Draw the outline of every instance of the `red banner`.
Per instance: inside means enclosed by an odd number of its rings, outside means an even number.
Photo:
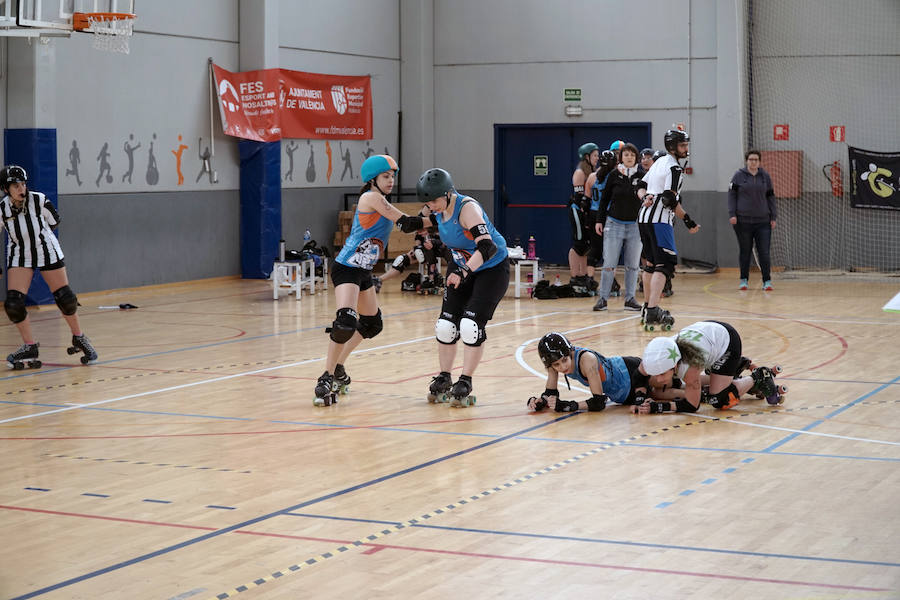
[[[370,76],[339,76],[273,69],[233,73],[213,65],[217,92],[224,131],[227,135],[258,141],[275,141],[282,138],[327,139],[372,139],[372,103]]]

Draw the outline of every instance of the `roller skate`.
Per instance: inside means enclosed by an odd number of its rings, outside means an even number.
[[[647,302],[644,302],[641,307],[640,312],[641,313],[640,320],[641,325],[644,325],[646,320],[646,312],[648,307]]]
[[[615,277],[614,278],[611,287],[610,293],[610,297],[616,297],[620,296],[621,292],[621,287],[619,283]]]
[[[72,345],[66,349],[69,356],[78,352],[82,352],[83,355],[80,359],[81,363],[86,365],[97,360],[98,355],[87,336],[83,334],[77,336],[73,334],[72,341]]]
[[[648,307],[644,315],[644,331],[653,331],[656,329],[663,331],[670,331],[674,323],[674,319],[668,311],[658,307]]]
[[[751,371],[751,375],[754,381],[754,385],[749,391],[761,398],[765,398],[769,405],[774,405],[784,404],[784,396],[788,390],[787,386],[775,384],[775,375],[783,371],[781,365],[777,365],[772,367],[756,367]]]
[[[459,379],[451,388],[448,394],[444,394],[449,398],[450,407],[460,408],[472,406],[476,403],[476,397],[471,395],[472,389],[471,377],[462,374]]]
[[[336,394],[345,395],[350,392],[350,387],[351,379],[345,370],[344,366],[341,364],[337,364],[334,371],[332,389]]]
[[[334,377],[326,370],[318,379],[315,389],[315,397],[313,401],[314,406],[329,406],[337,403],[337,395],[334,390]]]
[[[427,398],[430,403],[442,403],[450,401],[446,396],[447,392],[451,389],[452,383],[451,373],[447,372],[441,372],[440,374],[432,378]]]
[[[42,362],[38,359],[39,353],[39,342],[32,344],[23,344],[14,352],[8,355],[7,360],[9,368],[16,370],[24,369],[26,366],[36,369],[42,367]]]

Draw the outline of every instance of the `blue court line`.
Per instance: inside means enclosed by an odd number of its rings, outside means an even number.
[[[109,495],[93,493],[83,493],[80,495],[85,496],[92,497],[105,498],[109,498],[110,496]]]
[[[485,442],[464,450],[459,451],[383,476],[282,509],[175,544],[54,584],[10,599],[11,600],[25,600],[93,578],[217,537],[301,508],[348,494],[428,467],[514,438],[525,433],[551,425],[580,414],[580,411],[564,415],[543,423]]]
[[[877,566],[900,567],[900,563],[810,556],[723,549],[715,548],[640,542],[599,538],[592,538],[495,530],[443,526],[417,523],[406,525],[412,527],[458,532],[475,533],[503,536],[511,536],[541,539],[571,541],[601,544],[608,544],[670,550],[680,550],[696,552],[705,552],[771,558],[776,558]],[[383,525],[400,525],[399,522],[302,513],[289,512],[285,515],[319,519],[369,523]]]
[[[46,488],[30,487],[25,487],[24,490],[33,491],[47,492],[52,490]]]
[[[804,428],[800,431],[809,431],[833,417],[847,410],[868,398],[880,392],[896,382],[900,381],[900,375],[887,383],[883,384],[846,405],[830,413]],[[777,442],[764,449],[762,453],[768,453],[798,437],[801,433],[797,432],[789,435]]]
[[[141,359],[175,353],[209,348],[236,343],[260,340],[284,335],[288,335],[323,329],[325,325],[311,327],[250,337],[245,337],[202,345],[181,348],[108,360],[92,363],[97,366],[132,360]],[[31,369],[32,373],[26,373],[4,377],[0,377],[0,382],[7,380],[12,380],[23,377],[38,375],[38,371],[49,373],[71,369],[81,364],[47,369]],[[393,317],[435,310],[434,306],[426,308],[385,315],[385,317]]]

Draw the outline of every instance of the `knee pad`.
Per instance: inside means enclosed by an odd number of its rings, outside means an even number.
[[[464,344],[471,346],[480,346],[486,339],[486,334],[482,325],[467,317],[463,317],[460,322],[460,336]]]
[[[9,290],[4,305],[5,310],[10,320],[14,323],[19,323],[23,321],[27,318],[27,312],[25,302],[25,294],[17,290]]]
[[[437,320],[435,328],[437,341],[443,344],[455,344],[458,340],[460,336],[459,331],[456,324],[452,321],[443,317],[443,316]]]
[[[651,265],[642,264],[639,269],[644,272],[652,274],[655,270],[655,266]]]
[[[78,304],[76,295],[67,284],[53,292],[53,295],[56,303],[63,315],[72,315],[76,313]]]
[[[366,339],[372,338],[379,334],[383,328],[382,312],[381,314],[380,308],[375,315],[362,315],[359,317],[358,330],[363,338]]]
[[[353,309],[347,308],[340,308],[336,313],[336,318],[333,322],[331,328],[326,328],[326,332],[330,333],[331,340],[339,344],[343,344],[349,341],[358,328],[358,315]]]
[[[666,277],[666,279],[670,279],[674,274],[674,265],[666,263],[664,264],[656,264],[654,267],[654,272],[659,272],[663,273]]]
[[[708,398],[711,405],[719,409],[727,409],[739,403],[740,395],[734,384],[732,384],[716,394],[709,394]]]

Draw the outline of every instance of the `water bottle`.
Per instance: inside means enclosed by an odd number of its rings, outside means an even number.
[[[527,249],[527,259],[532,260],[536,259],[536,242],[533,235],[529,237]]]
[[[304,247],[311,239],[311,234],[309,229],[306,229],[303,237]]]
[[[283,262],[284,260],[285,262],[285,241],[286,240],[282,239],[279,242],[279,248],[278,253],[279,261]]]

